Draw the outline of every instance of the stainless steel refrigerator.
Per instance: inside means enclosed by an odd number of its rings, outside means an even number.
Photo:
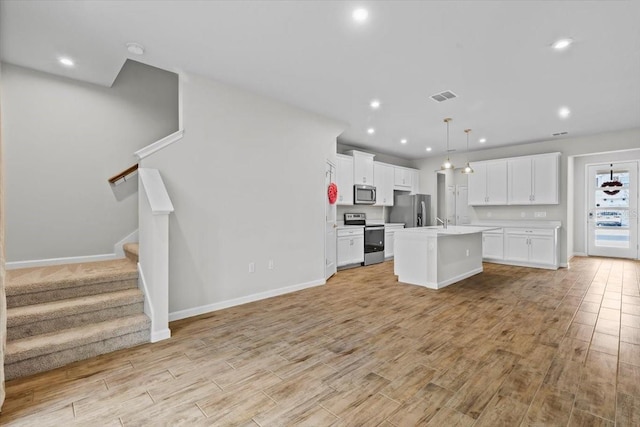
[[[431,196],[423,194],[412,195],[395,192],[394,197],[394,205],[390,211],[389,221],[392,223],[404,223],[406,228],[414,227],[427,226],[431,225],[431,209],[430,204]]]

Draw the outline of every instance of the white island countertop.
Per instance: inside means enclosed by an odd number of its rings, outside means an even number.
[[[439,289],[479,273],[483,272],[482,261],[482,233],[499,228],[494,226],[449,226],[445,228],[438,226],[407,228],[395,232],[394,272],[398,277],[399,282],[423,286],[432,289]]]

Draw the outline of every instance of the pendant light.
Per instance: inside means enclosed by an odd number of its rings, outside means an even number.
[[[471,131],[471,129],[465,129],[464,132],[466,133],[467,137],[467,162],[465,168],[461,170],[461,173],[466,174],[470,174],[474,173],[474,171],[471,167],[468,161],[469,141],[469,134]]]
[[[447,131],[447,157],[445,161],[441,166],[441,170],[444,170],[453,169],[454,167],[450,160],[449,155],[449,123],[453,120],[450,118],[445,118],[444,121],[446,123]]]

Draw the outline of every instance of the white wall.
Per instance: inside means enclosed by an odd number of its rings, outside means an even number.
[[[2,83],[3,99],[2,119],[4,128],[6,179],[6,239],[7,261],[22,261],[113,253],[113,245],[137,228],[137,198],[135,193],[121,201],[117,201],[107,179],[135,163],[133,152],[177,130],[178,122],[178,82],[176,74],[128,60],[111,88],[92,85],[3,63]]]
[[[195,75],[185,75],[183,81],[183,108],[184,138],[143,161],[143,166],[159,169],[175,208],[170,218],[169,310],[173,319],[186,317],[272,293],[284,288],[322,283],[324,279],[324,216],[326,191],[324,181],[326,159],[335,158],[337,136],[344,129],[341,124],[271,99]],[[249,262],[255,262],[255,273],[249,273]],[[267,270],[268,260],[274,260],[274,270]]]
[[[568,252],[568,228],[573,228],[573,240],[578,240],[578,234],[584,232],[574,229],[574,217],[581,215],[581,209],[575,205],[573,217],[568,216],[569,209],[568,198],[576,195],[568,193],[568,157],[613,151],[635,149],[640,146],[640,128],[629,130],[619,131],[590,136],[551,140],[535,143],[502,147],[451,155],[451,161],[457,166],[463,166],[468,155],[469,161],[477,161],[512,157],[553,152],[561,152],[560,169],[560,205],[532,206],[508,206],[470,207],[469,212],[471,220],[486,219],[491,212],[491,219],[525,219],[530,220],[534,218],[534,212],[544,211],[547,213],[546,220],[562,220],[562,228],[560,232],[560,262],[565,264],[574,251],[579,252],[575,246],[571,253]],[[415,161],[413,166],[420,169],[420,188],[422,193],[436,195],[436,171],[440,169],[443,158],[435,156]],[[432,206],[432,215],[435,215],[435,206]],[[574,166],[575,175],[579,168]]]

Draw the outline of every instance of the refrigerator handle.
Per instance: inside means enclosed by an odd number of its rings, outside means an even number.
[[[421,208],[422,212],[421,213],[421,217],[423,220],[426,219],[426,206],[424,201],[421,201]],[[423,226],[426,224],[421,224],[418,226]]]

